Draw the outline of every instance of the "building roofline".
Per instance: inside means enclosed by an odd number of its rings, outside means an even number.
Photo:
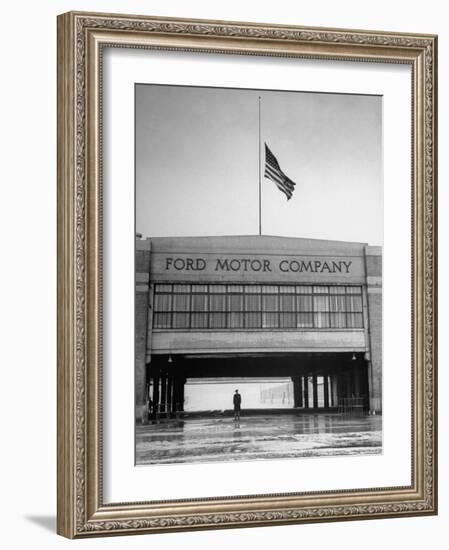
[[[382,245],[370,245],[369,243],[361,241],[352,241],[329,239],[321,239],[309,237],[296,237],[280,235],[267,235],[245,234],[237,234],[235,235],[203,235],[199,236],[195,235],[186,235],[180,236],[174,235],[150,237],[150,236],[139,238],[137,240],[163,241],[183,239],[188,240],[192,239],[197,240],[226,239],[226,240],[239,239],[248,239],[246,240],[255,239],[259,240],[268,239],[278,239],[286,241],[298,241],[323,243],[324,244],[333,243],[364,246],[378,246],[382,249]]]

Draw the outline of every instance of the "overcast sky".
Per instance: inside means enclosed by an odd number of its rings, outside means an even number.
[[[383,244],[382,133],[382,97],[373,96],[188,87],[139,84],[136,88],[136,230],[146,237],[163,236],[242,235],[258,234],[258,172],[259,168],[258,111],[258,97],[262,97],[262,143],[266,141],[286,175],[297,184],[292,198],[289,202],[271,180],[262,177],[262,234],[364,242],[371,244]]]

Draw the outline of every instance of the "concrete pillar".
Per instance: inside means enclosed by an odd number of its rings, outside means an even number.
[[[304,385],[304,408],[309,408],[309,391],[308,380],[308,376],[304,376],[306,377],[303,377]]]
[[[159,387],[160,383],[159,372],[155,372],[153,376],[153,410],[154,414],[159,411],[159,407],[160,395]]]
[[[318,388],[317,377],[315,374],[312,378],[313,390],[313,408],[318,408]]]
[[[150,241],[138,238],[136,240],[136,263],[135,286],[135,417],[137,422],[146,422],[147,416],[147,363],[151,360],[146,357],[147,347],[147,334],[148,314],[149,292],[150,247]]]
[[[368,374],[369,396],[369,410],[370,414],[379,414],[382,412],[381,403],[381,374],[376,372],[372,362],[368,360]]]
[[[298,379],[298,407],[302,408],[304,406],[303,401],[304,401],[303,396],[303,379],[304,378],[300,377]]]
[[[339,376],[335,375],[331,377],[332,389],[332,405],[335,407],[339,406],[338,405],[339,396],[338,391],[338,377]]]
[[[179,404],[178,406],[179,400],[179,376],[174,375],[173,380],[173,385],[172,406],[172,411],[176,413],[179,409]]]
[[[342,404],[343,400],[347,397],[346,392],[345,375],[342,373],[338,376],[338,383],[337,387],[338,395],[338,404],[339,408]]]
[[[324,406],[327,410],[329,407],[329,378],[326,374],[323,378],[324,402]]]
[[[173,413],[176,412],[176,397],[175,378],[173,375],[171,379],[172,393],[171,406],[171,410]]]
[[[179,383],[179,409],[180,411],[184,411],[184,394],[186,378],[180,378]]]
[[[295,408],[299,408],[303,406],[302,384],[302,377],[292,377],[293,385],[294,407]]]
[[[161,376],[161,395],[160,402],[161,400],[160,407],[160,412],[162,413],[166,412],[167,391],[167,377],[166,373],[162,373]]]
[[[173,410],[172,400],[173,398],[173,377],[168,375],[167,376],[167,415],[169,415]]]
[[[346,371],[345,376],[345,387],[346,385],[345,393],[347,397],[352,397],[352,378],[350,373]]]
[[[353,372],[353,379],[354,385],[353,383],[355,397],[360,397],[360,370],[360,366],[357,361],[357,363],[354,367]]]
[[[380,414],[382,411],[382,248],[377,246],[365,246],[365,267],[367,279],[367,283],[364,297],[367,303],[367,314],[369,325],[369,329],[367,351],[365,358],[368,362],[369,406],[370,414]]]
[[[135,379],[135,400],[136,412],[135,410],[136,420],[139,422],[146,423],[147,410],[146,389],[146,371],[145,364],[136,360]]]

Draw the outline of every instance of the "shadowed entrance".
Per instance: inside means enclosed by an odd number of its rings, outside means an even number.
[[[284,354],[274,353],[272,354],[170,355],[154,355],[151,362],[147,367],[147,377],[148,395],[151,400],[151,411],[153,415],[175,415],[186,411],[186,383],[192,384],[222,384],[227,380],[229,384],[236,385],[233,381],[244,380],[248,384],[252,382],[262,385],[277,381],[283,386],[280,390],[281,394],[292,392],[284,401],[279,409],[294,409],[298,412],[304,411],[325,412],[336,411],[344,406],[345,400],[357,400],[361,413],[366,412],[368,407],[368,371],[367,364],[361,354],[335,353],[292,353]],[[274,409],[271,404],[280,397],[261,388],[260,402],[257,406],[249,407],[250,410]],[[223,410],[222,405],[215,407],[208,405],[202,410]],[[196,406],[195,411],[200,412],[202,406]]]

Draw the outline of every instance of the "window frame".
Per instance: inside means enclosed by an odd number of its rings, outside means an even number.
[[[263,284],[215,283],[195,284],[176,282],[154,282],[153,331],[178,330],[198,331],[209,330],[223,331],[241,330],[260,331],[331,330],[365,330],[364,310],[363,284],[322,285],[312,284]],[[187,303],[190,308],[183,310],[174,309],[175,296],[188,296]],[[224,309],[211,309],[211,299],[214,295],[224,297]],[[159,297],[166,296],[171,309],[166,310],[158,309]],[[195,296],[205,296],[204,309],[193,308]],[[291,296],[293,308],[286,310],[281,308],[282,298]],[[259,297],[260,309],[247,308],[250,297]],[[185,326],[175,326],[176,315],[182,315],[188,320]],[[224,321],[220,327],[212,326],[217,323],[212,321],[212,316],[223,315]],[[312,305],[307,309],[299,309],[300,297]],[[192,321],[201,314],[205,316],[202,326]],[[264,299],[275,298],[266,310],[264,307]],[[232,305],[232,297],[239,297],[240,306]],[[295,318],[294,325],[287,321],[285,315]],[[340,303],[344,304],[344,309],[332,308]],[[360,307],[348,306],[352,303],[360,302]],[[340,324],[334,321],[338,318],[342,319],[341,326],[332,326]],[[162,327],[158,316],[165,320]],[[254,318],[259,319],[259,323],[254,323]],[[305,327],[305,318],[310,320]],[[231,320],[237,316],[238,322]],[[341,298],[333,301],[332,297]]]

